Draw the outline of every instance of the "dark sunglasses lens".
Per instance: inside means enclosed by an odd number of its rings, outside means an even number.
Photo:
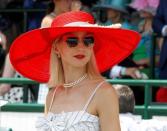
[[[94,44],[94,37],[86,37],[85,36],[84,41],[85,46],[92,46],[90,45]]]
[[[78,39],[75,37],[69,37],[69,39],[68,37],[66,41],[69,47],[73,47],[77,46],[78,42]]]

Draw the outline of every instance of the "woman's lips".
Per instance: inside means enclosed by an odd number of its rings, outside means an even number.
[[[75,55],[74,57],[78,59],[82,59],[85,58],[85,55]]]

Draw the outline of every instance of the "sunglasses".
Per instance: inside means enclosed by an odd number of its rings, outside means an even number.
[[[67,37],[65,40],[68,46],[71,47],[76,47],[77,46],[79,42],[79,38],[75,37]],[[94,43],[94,37],[92,36],[86,36],[88,37],[84,37],[82,40],[85,46],[88,47],[92,46]]]

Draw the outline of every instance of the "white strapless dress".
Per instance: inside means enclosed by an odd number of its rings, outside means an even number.
[[[83,111],[66,112],[66,113],[63,112],[59,114],[56,114],[49,112],[47,116],[45,117],[41,117],[37,120],[36,127],[38,131],[100,131],[99,123],[99,119],[98,117],[87,112],[83,110]]]

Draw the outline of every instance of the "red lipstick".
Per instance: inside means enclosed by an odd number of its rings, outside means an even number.
[[[82,59],[85,58],[85,55],[75,55],[74,57],[78,59]]]

